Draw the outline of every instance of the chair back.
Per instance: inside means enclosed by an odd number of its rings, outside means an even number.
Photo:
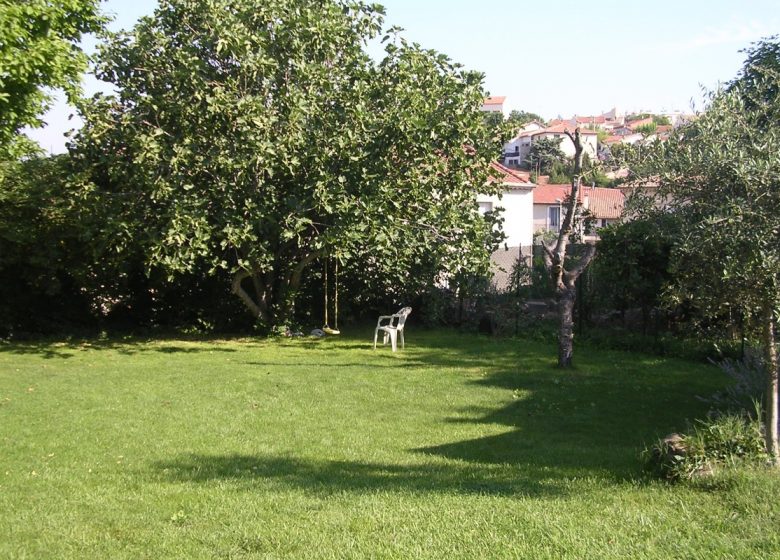
[[[404,326],[406,319],[410,315],[412,311],[412,307],[405,307],[400,310],[395,314],[398,318],[397,329],[401,330]]]

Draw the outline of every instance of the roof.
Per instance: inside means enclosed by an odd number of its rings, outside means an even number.
[[[536,187],[530,180],[530,174],[523,172],[511,169],[497,162],[491,162],[490,167],[490,177],[491,181],[500,182],[504,186],[518,188],[526,188],[530,189]]]
[[[549,127],[545,129],[534,132],[534,135],[548,133],[562,133],[568,130],[573,133],[574,132],[573,128],[570,124],[566,123],[566,124],[561,123]],[[580,133],[583,134],[597,135],[597,132],[585,129],[580,129]]]
[[[622,215],[624,204],[624,193],[617,189],[590,187],[583,185],[578,193],[580,202],[587,198],[587,208],[596,219],[617,219]],[[545,185],[538,185],[534,190],[533,204],[555,205],[564,202],[571,192],[571,184],[549,184]]]
[[[654,122],[652,117],[631,121],[626,125],[632,130],[634,130],[638,127],[643,126],[650,125]]]
[[[588,208],[592,215],[597,219],[616,219],[620,218],[623,212],[625,195],[620,190],[611,188],[586,187],[583,189],[588,199]]]
[[[486,97],[483,102],[484,105],[500,105],[504,103],[506,98],[505,96],[493,96],[489,97]]]
[[[564,202],[571,192],[571,184],[545,184],[543,185],[538,185],[534,190],[533,204],[558,204]],[[579,194],[579,201],[582,202],[583,200],[582,196],[583,188],[581,188]]]
[[[602,124],[606,122],[606,118],[603,116],[585,116],[581,117],[576,117],[576,122],[586,124]]]

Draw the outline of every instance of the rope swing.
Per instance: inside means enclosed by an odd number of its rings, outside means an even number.
[[[334,328],[329,327],[328,314],[329,301],[328,294],[328,261],[331,259],[327,258],[325,262],[324,273],[324,325],[322,329],[326,334],[336,335],[340,334],[338,327],[338,258],[336,258],[335,263],[334,308]]]

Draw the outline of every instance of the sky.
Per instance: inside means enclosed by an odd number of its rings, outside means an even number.
[[[710,90],[735,77],[746,56],[740,51],[761,38],[780,33],[780,0],[656,0],[652,2],[633,0],[520,0],[500,2],[469,0],[378,0],[386,9],[386,24],[405,28],[404,37],[443,53],[466,68],[484,73],[485,89],[492,95],[506,96],[506,107],[536,113],[547,119],[563,116],[600,114],[615,107],[623,111],[686,111],[701,107],[703,88]],[[44,118],[49,126],[27,133],[53,154],[65,151],[64,132],[79,125],[78,118],[68,120],[74,110],[59,100]],[[114,30],[130,28],[142,15],[152,15],[157,0],[106,0],[103,10],[115,18],[110,27]],[[107,89],[93,78],[84,78],[85,94]],[[94,42],[87,40],[84,45],[88,50]]]

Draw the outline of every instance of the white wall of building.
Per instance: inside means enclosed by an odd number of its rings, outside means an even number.
[[[562,216],[564,211],[560,205],[533,204],[533,217],[532,219],[534,232],[546,230],[550,230],[557,231],[557,228],[551,227],[550,218],[550,212],[549,210],[552,205],[558,208],[559,216]]]
[[[482,209],[490,202],[492,209],[503,208],[502,216],[504,217],[503,230],[506,236],[505,244],[510,247],[525,246],[533,245],[533,214],[534,210],[532,189],[513,188],[504,192],[501,198],[497,196],[479,195],[477,201]]]
[[[534,140],[545,138],[549,138],[560,139],[560,149],[567,157],[572,158],[575,153],[574,143],[563,132],[559,133],[542,132],[533,136]],[[583,147],[584,153],[588,155],[591,159],[595,158],[597,153],[597,134],[581,134],[581,140]]]

